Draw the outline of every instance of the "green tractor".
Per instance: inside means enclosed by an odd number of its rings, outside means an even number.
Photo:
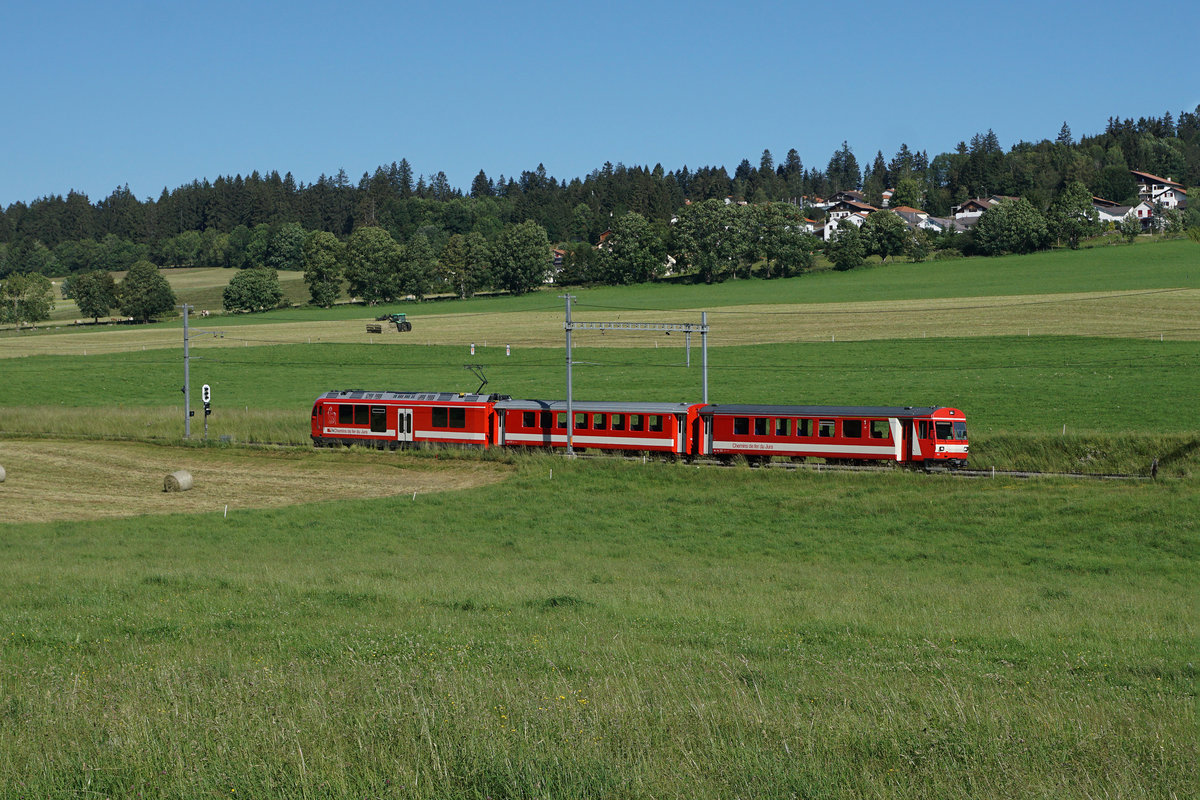
[[[376,321],[390,322],[395,325],[397,331],[401,332],[412,331],[412,326],[411,322],[407,321],[405,313],[387,313],[376,317]]]

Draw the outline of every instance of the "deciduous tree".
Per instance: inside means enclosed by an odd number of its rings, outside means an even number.
[[[71,293],[81,313],[97,322],[100,316],[105,316],[118,305],[118,297],[117,286],[110,272],[99,270],[95,270],[75,275],[71,282]]]
[[[864,263],[866,248],[863,235],[855,224],[843,219],[836,229],[831,240],[826,244],[826,255],[837,270],[844,271],[860,266]]]
[[[38,273],[14,273],[7,276],[0,284],[0,322],[6,322],[19,326],[24,323],[34,323],[48,319],[54,306],[53,287],[49,278]]]
[[[123,314],[142,322],[148,322],[154,317],[171,312],[176,304],[175,295],[168,282],[152,262],[141,260],[132,265],[119,287],[120,308]]]
[[[665,255],[662,241],[644,217],[635,212],[628,212],[617,219],[606,242],[606,252],[602,259],[602,281],[611,284],[630,284],[647,282],[660,274]]]
[[[1118,229],[1122,236],[1131,245],[1142,232],[1142,224],[1140,220],[1131,213],[1124,216],[1118,225]]]
[[[1093,205],[1092,194],[1081,181],[1073,181],[1052,201],[1048,214],[1048,220],[1051,232],[1060,242],[1065,242],[1070,249],[1078,249],[1080,240],[1099,232],[1098,213]]]
[[[1049,245],[1051,237],[1045,217],[1024,198],[1006,199],[985,211],[972,231],[975,250],[985,255],[999,255],[1005,253],[1022,254],[1044,249]]]
[[[307,238],[303,250],[304,279],[309,288],[312,304],[326,308],[331,307],[341,295],[344,270],[345,246],[333,234],[323,231],[312,231]]]
[[[397,282],[394,293],[395,297],[413,296],[420,301],[429,292],[438,268],[437,259],[429,240],[424,233],[418,231],[401,250],[396,277]]]
[[[270,248],[266,261],[267,266],[276,270],[298,270],[304,267],[304,248],[307,237],[303,228],[298,222],[291,222],[280,225],[271,239]]]
[[[542,284],[548,272],[549,260],[549,243],[545,229],[531,219],[519,224],[511,226],[503,231],[496,242],[493,253],[493,277],[497,287],[518,294],[529,292]]]
[[[737,216],[738,206],[725,204],[722,200],[711,199],[686,206],[680,213],[675,227],[676,245],[683,262],[696,273],[698,279],[706,283],[720,282],[732,276],[745,249],[746,233]]]
[[[252,312],[272,309],[279,306],[283,296],[276,271],[272,269],[252,268],[236,272],[230,280],[223,293],[223,305],[226,310]]]
[[[878,254],[885,261],[904,252],[909,240],[909,230],[904,221],[896,214],[887,210],[880,210],[871,213],[865,221],[861,230],[867,254]]]
[[[796,206],[785,203],[767,203],[750,207],[745,213],[748,234],[753,252],[764,261],[763,275],[768,278],[785,277],[804,272],[812,267],[817,240],[807,233],[802,212]]]
[[[399,246],[387,231],[378,227],[362,227],[353,232],[348,242],[345,275],[349,283],[350,293],[368,303],[374,303],[394,299],[395,277],[401,255]]]

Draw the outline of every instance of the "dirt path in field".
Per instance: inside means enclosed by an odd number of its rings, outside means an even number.
[[[173,513],[223,513],[227,504],[230,510],[277,507],[328,500],[453,491],[502,481],[508,470],[501,465],[470,461],[405,460],[402,455],[339,451],[316,452],[168,447],[137,443],[40,440],[0,441],[0,464],[7,476],[0,484],[0,522],[63,521]],[[193,475],[193,489],[183,492],[163,492],[166,475],[182,469]]]

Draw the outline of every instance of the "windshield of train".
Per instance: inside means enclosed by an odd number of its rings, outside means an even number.
[[[967,434],[966,423],[962,420],[957,420],[953,421],[940,421],[936,422],[936,435],[938,440],[965,440],[968,438]]]

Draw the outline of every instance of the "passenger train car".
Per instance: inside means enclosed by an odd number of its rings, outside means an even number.
[[[706,454],[719,455],[818,457],[836,461],[890,461],[905,462],[946,461],[951,466],[966,466],[969,450],[965,418],[959,409],[931,407],[773,406],[769,405],[709,405],[701,408],[699,415],[704,422]]]
[[[574,450],[602,450],[728,459],[739,455],[751,460],[821,458],[831,462],[893,461],[904,464],[966,466],[970,449],[963,411],[945,407],[880,407],[669,403],[653,402],[573,402],[571,443]],[[315,446],[360,445],[392,449],[428,444],[452,444],[482,447],[565,448],[568,442],[566,402],[516,399],[501,395],[375,391],[334,391],[319,396],[313,405],[311,435]]]

